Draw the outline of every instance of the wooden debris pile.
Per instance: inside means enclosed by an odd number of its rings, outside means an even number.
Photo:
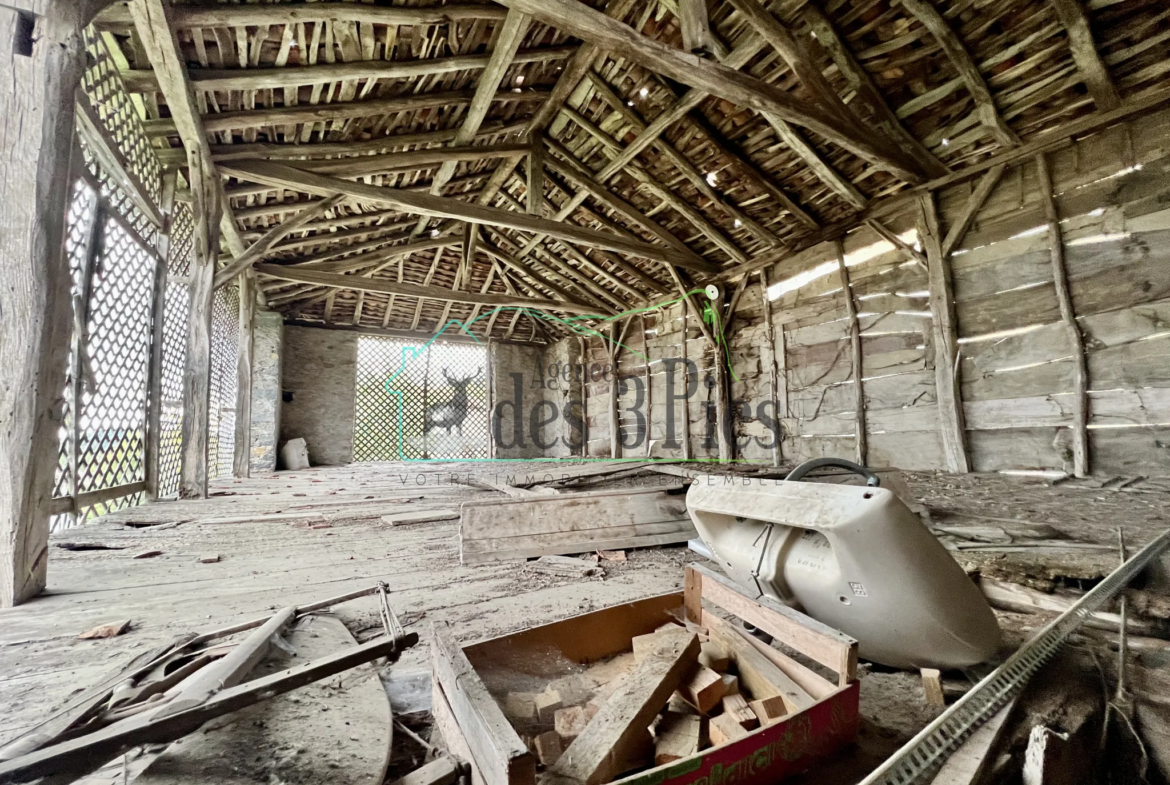
[[[304,617],[340,603],[381,591],[380,585],[308,605],[285,607],[271,616],[200,634],[188,633],[168,644],[143,654],[76,697],[58,713],[0,749],[0,784],[27,782],[46,777],[55,782],[69,782],[101,768],[108,761],[138,746],[172,742],[198,729],[208,721],[245,708],[383,657],[393,660],[419,640],[416,633],[405,633],[381,593],[387,620],[387,634],[360,645],[353,645],[282,671],[259,676],[252,673],[273,647],[287,647],[280,637]],[[238,640],[229,640],[240,633],[249,633]]]

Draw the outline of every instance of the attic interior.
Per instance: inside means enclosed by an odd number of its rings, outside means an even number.
[[[434,785],[878,785],[1054,785],[1170,782],[1170,8],[1165,0],[267,0],[17,0],[1,6],[0,359],[0,782]]]

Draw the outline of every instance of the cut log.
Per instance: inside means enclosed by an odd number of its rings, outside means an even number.
[[[749,706],[761,725],[766,726],[776,723],[788,714],[787,709],[781,696],[752,701]]]
[[[555,731],[547,731],[535,737],[533,744],[539,762],[542,766],[549,767],[555,764],[563,752],[563,743],[560,735]]]
[[[744,729],[749,730],[753,729],[759,725],[759,719],[749,706],[746,700],[741,694],[725,695],[722,702],[724,715],[733,717]]]
[[[930,668],[924,668],[920,671],[924,690],[924,694],[927,705],[937,708],[945,708],[946,704],[941,681],[941,674],[938,669]]]
[[[556,733],[566,742],[570,742],[581,734],[585,729],[590,720],[587,712],[583,706],[572,706],[556,710],[554,717],[554,725]]]
[[[744,737],[749,734],[732,715],[722,714],[710,720],[709,727],[709,736],[713,746],[719,746]]]
[[[563,705],[561,695],[557,690],[547,689],[542,693],[538,694],[535,699],[535,706],[537,713],[539,722],[545,726],[552,726],[555,721],[555,714]]]
[[[680,692],[686,700],[703,714],[707,714],[718,705],[726,693],[726,686],[720,674],[710,668],[700,667],[691,679],[680,688]]]
[[[662,716],[655,730],[656,735],[654,765],[661,765],[696,754],[699,750],[701,740],[702,718],[697,715],[667,711]]]
[[[681,631],[663,633],[658,647],[637,666],[582,733],[568,748],[553,769],[553,773],[566,780],[591,785],[609,782],[621,773],[625,763],[644,741],[647,729],[659,710],[697,662],[699,643],[696,634]]]
[[[729,664],[729,658],[727,652],[723,647],[716,643],[708,641],[702,644],[699,659],[700,664],[715,671],[722,673],[726,672]]]

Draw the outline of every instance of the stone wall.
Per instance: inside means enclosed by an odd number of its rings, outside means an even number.
[[[283,317],[277,312],[257,311],[254,320],[251,421],[251,446],[250,467],[252,472],[272,471],[276,468],[277,446],[280,430],[280,420],[282,376]]]
[[[354,403],[358,333],[294,326],[284,326],[284,361],[282,370],[283,402],[280,415],[280,444],[297,437],[306,439],[311,464],[330,465],[349,463],[353,457]]]
[[[572,370],[580,361],[579,342],[570,336],[549,347],[536,345],[492,344],[490,364],[493,372],[493,431],[496,458],[570,457],[581,454],[580,399],[581,387]]]

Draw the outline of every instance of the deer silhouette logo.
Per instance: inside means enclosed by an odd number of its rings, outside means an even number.
[[[425,433],[435,428],[445,429],[449,436],[452,428],[457,429],[462,435],[462,425],[466,418],[469,406],[467,391],[467,386],[481,374],[482,369],[478,369],[474,374],[461,379],[453,378],[448,372],[447,368],[443,368],[442,372],[454,393],[449,401],[428,406],[426,414]]]

